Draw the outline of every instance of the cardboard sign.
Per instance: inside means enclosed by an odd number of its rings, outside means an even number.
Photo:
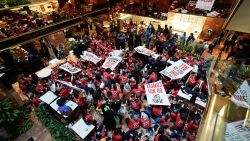
[[[90,52],[86,51],[84,51],[83,55],[80,55],[82,59],[93,62],[95,64],[96,64],[103,58],[100,58],[94,54]]]
[[[151,56],[155,59],[159,57],[161,55],[159,55],[152,51],[143,46],[139,46],[133,49],[138,53],[148,56]]]
[[[161,79],[160,81],[159,81],[152,83],[146,84],[144,85],[146,93],[147,99],[148,104],[153,105],[170,105],[169,98],[168,100],[168,95],[167,95],[162,83]]]
[[[245,80],[240,87],[231,98],[232,101],[239,106],[245,107],[246,108],[250,108],[250,87],[247,80]]]
[[[201,9],[211,11],[212,8],[215,1],[216,0],[198,0],[196,4],[196,7],[194,8]]]
[[[69,87],[78,91],[81,91],[82,89],[75,86],[68,82],[60,80],[55,80],[58,82]]]
[[[249,141],[250,137],[250,129],[246,127],[243,126],[244,120],[239,120],[241,121],[237,121],[230,123],[229,122],[226,126],[225,139],[225,141]]]
[[[64,70],[72,74],[75,74],[81,71],[82,70],[73,66],[67,62],[67,63],[64,64],[59,67],[59,68]]]
[[[86,124],[84,120],[82,118],[74,124],[71,128],[71,129],[83,139],[95,128],[95,126],[91,124],[90,125]]]
[[[113,56],[117,56],[121,57],[122,53],[122,50],[112,50],[114,51],[110,52],[110,55]]]
[[[106,68],[104,69],[110,68],[112,70],[116,69],[115,68],[119,63],[119,62],[123,59],[117,56],[113,56],[111,57],[106,58],[105,62],[103,63],[102,68]]]
[[[183,77],[193,69],[194,68],[190,66],[182,61],[183,60],[178,60],[178,61],[174,63],[170,66],[161,71],[160,73],[168,77],[173,80],[182,78]]]

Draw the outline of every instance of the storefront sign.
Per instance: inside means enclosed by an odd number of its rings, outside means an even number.
[[[212,8],[215,1],[216,0],[198,0],[196,4],[196,7],[194,8],[206,10],[210,11]]]
[[[238,105],[246,108],[250,108],[250,87],[247,80],[245,80],[240,87],[231,98],[231,99],[234,103]]]
[[[161,55],[159,55],[152,51],[143,46],[139,46],[133,49],[138,53],[148,56],[151,56],[156,59],[157,58],[160,56]]]
[[[86,51],[84,51],[83,55],[80,55],[82,59],[93,62],[95,64],[96,64],[103,58],[100,58],[94,54],[90,52]]]
[[[249,141],[250,137],[250,129],[246,127],[243,126],[244,120],[239,120],[241,121],[237,121],[235,122],[229,123],[226,125],[225,140],[226,141]]]
[[[108,57],[105,61],[102,66],[102,68],[106,68],[104,69],[110,68],[112,70],[116,69],[115,68],[119,63],[122,59],[122,58],[115,56],[111,56],[113,57]]]
[[[82,70],[73,66],[67,62],[67,63],[64,64],[59,67],[59,68],[64,70],[72,74],[75,74],[81,71]]]
[[[181,60],[180,60],[176,62],[175,62],[170,66],[161,71],[160,73],[172,79],[172,80],[177,79],[179,79],[183,77],[193,69],[194,68],[185,63]]]
[[[147,84],[144,85],[146,93],[147,99],[148,104],[155,105],[170,105],[170,103],[168,97],[164,88],[161,80],[153,83]]]

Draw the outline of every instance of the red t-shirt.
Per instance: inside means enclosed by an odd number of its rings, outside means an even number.
[[[162,115],[162,106],[156,107],[158,106],[155,106],[152,108],[152,112],[154,116],[158,116],[157,117]]]
[[[137,82],[134,81],[130,82],[130,85],[132,89],[134,89],[136,85],[136,83]]]
[[[190,74],[188,84],[191,86],[195,86],[197,82],[196,77],[194,74]]]
[[[151,127],[151,122],[150,118],[149,118],[145,120],[141,118],[140,121],[142,127],[146,129],[147,129]]]
[[[121,91],[119,90],[110,89],[112,90],[109,92],[111,92],[111,96],[112,100],[119,100],[120,98]]]
[[[112,136],[112,140],[115,141],[122,141],[122,136],[119,134],[115,135],[113,131]]]
[[[67,98],[69,94],[69,90],[68,89],[64,89],[60,91],[60,96],[63,98]]]
[[[139,129],[140,125],[140,120],[135,121],[134,119],[130,119],[129,123],[128,124],[129,129],[134,130],[135,130]]]
[[[131,104],[131,107],[137,110],[140,110],[142,103],[142,101],[140,100],[136,102],[134,100]]]
[[[180,116],[181,116],[179,112],[176,117],[176,120],[175,125],[180,128],[184,126],[185,122],[186,121],[181,120]]]
[[[122,75],[119,77],[120,83],[120,85],[125,85],[125,84],[128,80],[128,79],[127,75]]]
[[[157,80],[157,74],[154,72],[150,74],[150,79],[152,82],[156,82]]]
[[[37,108],[39,106],[41,102],[40,102],[38,98],[34,97],[32,98],[32,102]]]

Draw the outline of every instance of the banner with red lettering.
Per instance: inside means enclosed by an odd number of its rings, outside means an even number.
[[[250,137],[250,129],[244,126],[243,127],[244,120],[239,120],[241,121],[237,121],[229,123],[226,125],[225,140],[226,141],[249,141]]]
[[[160,73],[168,77],[173,80],[182,78],[183,77],[193,69],[193,67],[192,67],[181,60],[177,60],[179,61],[175,62],[170,66],[161,71]]]
[[[94,54],[90,52],[86,51],[84,51],[83,55],[80,55],[82,59],[93,62],[95,64],[96,64],[103,58],[100,58]]]
[[[216,0],[198,0],[196,4],[196,7],[194,8],[201,9],[211,11],[212,8],[215,1]]]
[[[148,56],[151,56],[156,59],[157,58],[160,56],[161,55],[159,55],[152,51],[143,46],[139,46],[133,49],[138,53]]]
[[[115,68],[119,63],[119,62],[123,59],[117,56],[112,56],[107,58],[106,59],[104,63],[103,62],[102,68],[106,68],[104,69],[110,68],[112,70],[116,69]]]
[[[147,99],[148,104],[153,105],[170,105],[169,98],[168,100],[168,95],[167,95],[162,83],[161,79],[160,81],[155,82],[147,84],[144,85],[146,93]]]
[[[247,80],[245,80],[240,87],[231,98],[232,101],[239,106],[241,106],[246,108],[250,108],[250,88],[249,84]]]

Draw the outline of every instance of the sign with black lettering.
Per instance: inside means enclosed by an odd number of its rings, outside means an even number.
[[[246,108],[250,108],[250,88],[247,80],[245,80],[240,87],[231,98],[231,99],[234,103],[238,105]]]
[[[226,125],[225,140],[226,141],[249,141],[250,137],[250,128],[245,127],[243,126],[244,120],[239,120],[241,121],[237,121],[229,123]]]
[[[148,104],[155,105],[170,105],[170,103],[168,97],[164,88],[161,80],[153,83],[146,84],[144,85],[146,93]]]

